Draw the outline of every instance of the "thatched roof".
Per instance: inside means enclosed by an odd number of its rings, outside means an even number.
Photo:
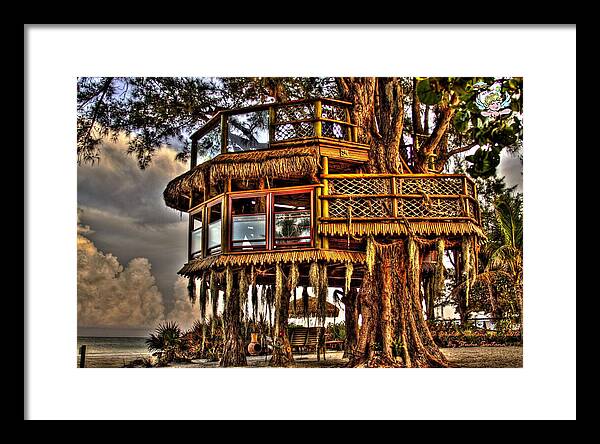
[[[196,275],[204,270],[211,268],[216,269],[224,267],[228,265],[235,267],[248,265],[273,264],[278,262],[287,263],[297,263],[319,261],[338,263],[352,262],[353,263],[364,263],[366,259],[365,253],[360,252],[337,250],[314,250],[299,250],[281,251],[238,254],[224,254],[195,259],[185,264],[178,274],[188,277]]]
[[[295,147],[293,148],[280,148],[271,150],[251,151],[239,153],[225,153],[199,165],[169,182],[163,193],[164,200],[167,206],[184,211],[188,209],[188,198],[194,192],[200,193],[205,189],[207,179],[213,184],[228,178],[240,180],[262,178],[260,177],[285,179],[316,176],[319,166],[318,162],[319,156],[317,147]]]
[[[410,235],[411,233],[424,236],[429,235],[434,235],[438,236],[442,235],[451,236],[476,235],[483,238],[486,237],[480,227],[474,223],[469,221],[414,221],[405,223],[385,222],[353,222],[349,223],[345,222],[321,223],[318,226],[319,233],[329,235],[345,236],[349,234],[354,236],[377,235]]]
[[[316,317],[320,316],[318,301],[316,297],[308,297],[308,316],[305,315],[303,301],[301,297],[297,297],[294,305],[293,299],[290,300],[289,313],[289,318],[295,318]],[[326,317],[337,317],[339,314],[339,308],[333,304],[329,302],[325,302]]]

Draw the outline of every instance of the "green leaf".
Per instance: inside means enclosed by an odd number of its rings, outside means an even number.
[[[419,99],[423,104],[430,105],[438,104],[442,97],[442,94],[436,90],[429,78],[424,80],[420,80],[417,85],[417,94]]]
[[[454,126],[456,130],[460,133],[465,133],[468,129],[468,125],[470,117],[470,113],[465,110],[458,110],[454,116],[453,121]]]

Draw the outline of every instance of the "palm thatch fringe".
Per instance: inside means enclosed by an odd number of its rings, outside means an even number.
[[[346,235],[362,236],[375,235],[404,235],[409,236],[413,234],[418,235],[454,235],[458,236],[469,235],[475,235],[485,239],[483,231],[475,223],[466,221],[456,222],[445,221],[443,222],[430,221],[408,222],[408,227],[403,223],[373,222],[359,222],[353,221],[351,225],[344,222],[319,223],[318,230],[320,234],[341,236]]]
[[[214,159],[210,168],[210,182],[215,183],[224,179],[247,179],[264,177],[290,178],[294,177],[315,176],[318,170],[318,150],[313,147],[296,148],[229,154],[223,154]]]
[[[170,181],[163,192],[163,197],[166,205],[173,208],[184,211],[188,209],[189,202],[185,199],[190,197],[193,191],[199,193],[206,189],[207,179],[213,184],[225,179],[253,179],[262,177],[279,178],[294,178],[316,175],[319,167],[319,156],[317,147],[298,147],[294,148],[282,148],[275,150],[220,154],[211,160],[199,165]]]
[[[188,209],[189,201],[185,199],[190,198],[193,190],[200,193],[205,189],[206,185],[205,177],[206,169],[206,165],[202,164],[195,167],[191,170],[178,176],[170,181],[163,192],[163,198],[167,206],[184,211]]]
[[[359,263],[365,263],[365,253],[352,251],[336,250],[293,250],[295,251],[250,253],[244,254],[225,254],[212,256],[202,259],[198,258],[191,261],[184,265],[178,274],[188,277],[196,275],[203,270],[208,269],[216,269],[229,266],[234,267],[263,264],[284,263],[299,263],[317,261],[335,263],[342,263],[346,262]]]

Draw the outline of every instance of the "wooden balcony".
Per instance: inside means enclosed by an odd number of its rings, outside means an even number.
[[[368,146],[357,142],[357,126],[351,120],[351,103],[329,98],[318,98],[279,103],[273,103],[238,109],[220,111],[196,132],[192,136],[191,163],[192,167],[199,163],[212,159],[221,154],[266,150],[299,146],[319,146],[321,155],[334,159],[338,158],[353,162],[364,162],[368,160]]]
[[[482,237],[479,207],[477,200],[475,183],[465,175],[447,174],[403,174],[399,175],[387,174],[323,174],[322,178],[324,186],[320,199],[322,203],[321,216],[318,221],[318,232],[325,235],[408,235],[412,234],[427,235],[459,235],[471,230]]]

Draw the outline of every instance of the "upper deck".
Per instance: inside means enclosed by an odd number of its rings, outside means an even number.
[[[321,150],[321,155],[342,159],[352,162],[367,162],[369,146],[357,142],[357,126],[352,122],[350,110],[352,103],[329,98],[315,98],[279,103],[273,103],[232,110],[220,111],[192,135],[191,164],[192,168],[199,163],[212,159],[221,154],[266,150],[273,150],[298,146],[318,146]]]

